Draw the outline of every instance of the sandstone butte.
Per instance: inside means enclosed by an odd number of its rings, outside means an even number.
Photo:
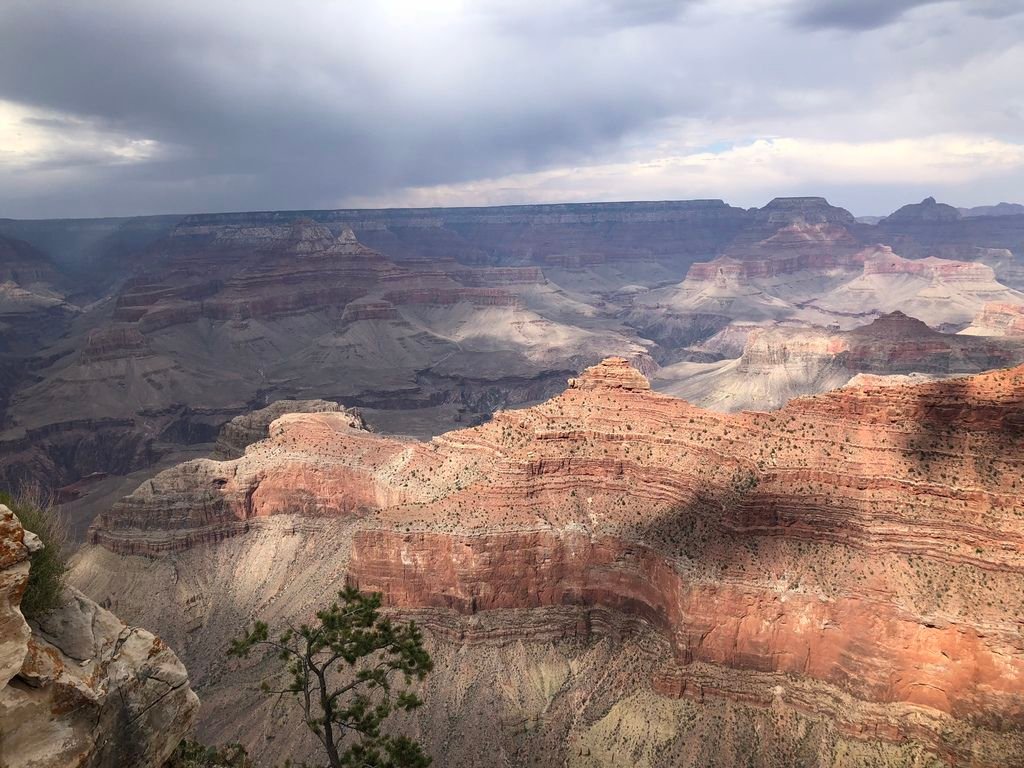
[[[0,503],[0,764],[6,768],[31,768],[37,766],[74,766],[81,768],[118,765],[157,768],[164,765],[179,742],[192,730],[200,704],[181,662],[161,640],[143,629],[130,627],[73,588],[67,588],[62,604],[30,625],[19,608],[29,578],[30,554],[42,546],[38,538],[23,529],[15,513]]]
[[[657,392],[622,358],[609,358],[571,381],[564,393],[536,407],[498,413],[486,424],[421,442],[367,433],[347,413],[286,414],[270,423],[269,436],[230,461],[196,460],[161,473],[96,520],[84,555],[114,571],[130,556],[159,557],[249,534],[275,514],[325,517],[351,530],[346,578],[361,589],[380,591],[393,608],[455,617],[513,615],[504,636],[530,631],[524,611],[583,606],[640,617],[667,638],[671,652],[646,684],[665,697],[722,697],[764,707],[781,705],[831,720],[849,738],[925,744],[935,759],[959,766],[1024,766],[1024,366],[910,386],[863,385],[794,400],[778,412],[719,414]]]

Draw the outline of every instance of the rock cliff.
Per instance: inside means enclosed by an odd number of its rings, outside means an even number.
[[[656,389],[711,409],[726,411],[775,409],[798,396],[815,394],[846,385],[857,376],[896,377],[912,374],[935,377],[977,372],[1024,363],[1024,340],[979,335],[941,333],[899,311],[880,316],[869,324],[847,332],[780,324],[769,328],[729,327],[734,336],[725,331],[710,341],[735,355],[728,345],[737,343],[741,334],[745,341],[736,359],[707,362],[686,362],[663,367],[655,374]]]
[[[1024,644],[1020,640],[1024,552],[1020,479],[1024,464],[1024,367],[912,386],[862,386],[795,400],[777,413],[716,414],[656,392],[625,360],[612,358],[584,372],[560,395],[534,408],[497,413],[489,423],[420,443],[367,433],[342,413],[288,414],[271,423],[269,437],[230,462],[196,461],[162,473],[97,520],[75,575],[80,587],[121,602],[119,609],[148,617],[145,576],[182,557],[207,576],[178,589],[188,628],[172,621],[167,631],[212,641],[220,631],[215,584],[202,585],[224,553],[278,541],[281,520],[294,539],[273,546],[304,549],[303,598],[293,599],[282,573],[245,572],[244,583],[261,585],[254,599],[284,616],[309,609],[309,588],[345,578],[362,589],[381,591],[392,608],[420,613],[441,643],[468,643],[478,626],[489,644],[606,636],[631,646],[638,634],[613,628],[621,616],[652,630],[662,643],[644,677],[617,686],[614,702],[638,695],[693,697],[784,711],[789,718],[832,719],[842,739],[919,750],[920,760],[996,767],[1024,761]],[[588,740],[595,732],[574,722],[551,724]],[[132,589],[117,587],[122,568],[134,573]],[[551,611],[544,631],[529,617]],[[311,542],[324,535],[334,542],[323,551]],[[540,761],[561,765],[563,750]],[[815,764],[833,765],[834,753]]]
[[[366,428],[365,423],[356,411],[344,409],[336,403],[323,400],[280,400],[268,406],[234,418],[221,428],[211,457],[223,460],[237,458],[244,454],[246,447],[267,437],[270,424],[285,413],[343,412],[349,415],[353,427]]]
[[[1024,305],[1009,303],[992,302],[984,305],[981,311],[964,333],[982,336],[1024,336]]]
[[[144,630],[128,626],[76,590],[68,587],[62,604],[30,626],[18,608],[29,576],[30,554],[42,544],[22,528],[16,516],[6,506],[0,505],[0,762],[7,768],[42,766],[79,766],[83,768],[126,766],[160,768],[180,741],[192,730],[200,701],[190,688],[186,670],[171,650],[158,638]]]

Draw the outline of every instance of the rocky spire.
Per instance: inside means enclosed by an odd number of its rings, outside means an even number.
[[[616,389],[630,391],[650,390],[650,385],[646,377],[639,371],[631,365],[627,359],[620,357],[609,357],[596,365],[588,368],[577,378],[568,379],[568,385],[570,389],[592,390],[597,389]]]

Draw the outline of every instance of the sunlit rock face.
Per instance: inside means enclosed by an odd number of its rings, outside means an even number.
[[[224,459],[236,458],[242,456],[248,446],[267,437],[270,424],[282,415],[291,413],[345,412],[350,418],[351,426],[365,428],[365,423],[357,411],[344,409],[336,403],[324,400],[282,400],[265,407],[234,418],[221,429],[213,452],[213,458]]]
[[[727,412],[743,410],[764,410],[781,407],[793,398],[846,386],[862,375],[891,380],[913,375],[917,380],[978,372],[1024,363],[1024,337],[942,333],[899,311],[877,317],[873,322],[847,332],[797,325],[777,324],[766,328],[738,325],[720,334],[713,342],[723,348],[744,342],[735,359],[700,363],[686,362],[661,368],[655,374],[654,382],[657,389],[706,407]]]
[[[1024,336],[1024,305],[1009,303],[994,302],[985,305],[969,327],[964,330],[965,334],[984,336]]]
[[[28,578],[31,552],[43,545],[22,527],[14,513],[0,504],[0,755],[8,768],[33,768],[37,766],[81,766],[85,768],[125,765],[159,768],[194,726],[200,700],[190,688],[186,670],[172,651],[158,638],[143,629],[128,626],[73,588],[67,588],[62,604],[30,626],[18,609]]]
[[[343,413],[287,414],[269,424],[269,436],[235,460],[191,462],[157,476],[98,520],[75,572],[80,586],[114,599],[117,569],[127,568],[133,585],[118,593],[119,608],[141,617],[152,615],[140,597],[163,562],[184,558],[204,576],[177,589],[196,650],[219,635],[217,582],[229,562],[244,579],[245,606],[271,600],[282,615],[308,610],[313,592],[341,579],[384,595],[389,606],[419,615],[441,644],[535,642],[610,635],[626,646],[634,642],[599,616],[629,617],[663,638],[653,668],[614,694],[694,697],[781,708],[799,718],[830,718],[840,739],[910,748],[941,762],[999,766],[1024,759],[1024,648],[1019,631],[1024,543],[1020,484],[1024,462],[1024,367],[915,385],[868,384],[795,400],[776,413],[719,414],[653,391],[624,358],[612,358],[583,372],[562,394],[536,407],[499,413],[488,423],[421,443],[369,433]],[[292,584],[290,555],[262,576],[244,559],[269,546],[303,550],[301,585]],[[528,617],[539,610],[561,617],[542,630]],[[296,538],[278,541],[281,524]],[[184,629],[165,619],[173,637]]]

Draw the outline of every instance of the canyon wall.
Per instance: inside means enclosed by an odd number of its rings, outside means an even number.
[[[940,329],[958,331],[981,314],[982,305],[1024,306],[1022,295],[1008,289],[1020,272],[1017,216],[935,216],[930,202],[870,227],[819,197],[793,197],[745,210],[714,200],[429,209],[256,212],[128,219],[0,223],[0,346],[0,444],[0,483],[13,486],[29,481],[60,489],[96,472],[135,472],[214,440],[219,427],[233,417],[280,399],[325,399],[361,406],[368,421],[381,428],[424,436],[486,419],[494,409],[539,401],[556,392],[557,381],[611,354],[644,360],[647,372],[682,361],[720,360],[711,337],[731,334],[733,324],[767,326],[780,322],[849,330],[899,308]],[[96,446],[75,425],[84,421],[118,425],[117,451],[102,451],[94,463],[84,455]],[[842,382],[832,375],[815,378],[805,391],[817,391]],[[46,449],[21,448],[23,437],[47,434]]]
[[[643,691],[772,707],[813,718],[832,717],[843,738],[921,749],[942,763],[1000,767],[1024,759],[1024,654],[1019,617],[1024,611],[1019,585],[1024,559],[1020,477],[1024,468],[1024,367],[912,386],[861,386],[794,401],[777,413],[716,414],[650,390],[647,380],[623,359],[610,359],[572,380],[564,393],[537,407],[497,413],[491,422],[420,443],[368,433],[341,413],[288,414],[271,423],[268,437],[232,461],[195,461],[161,474],[98,519],[75,571],[81,587],[114,598],[118,562],[141,574],[170,557],[200,561],[259,542],[280,518],[296,538],[286,546],[311,547],[305,519],[344,542],[338,551],[304,559],[321,591],[344,580],[383,593],[390,607],[421,614],[440,644],[466,642],[479,624],[490,643],[537,642],[533,611],[553,611],[564,617],[550,627],[561,643],[575,637],[619,637],[600,615],[628,617],[653,630],[665,644],[644,678],[618,688],[620,700]],[[193,629],[212,623],[210,585],[198,589]],[[246,598],[291,614],[274,596],[286,586]],[[146,613],[138,602],[121,593],[124,611]]]

